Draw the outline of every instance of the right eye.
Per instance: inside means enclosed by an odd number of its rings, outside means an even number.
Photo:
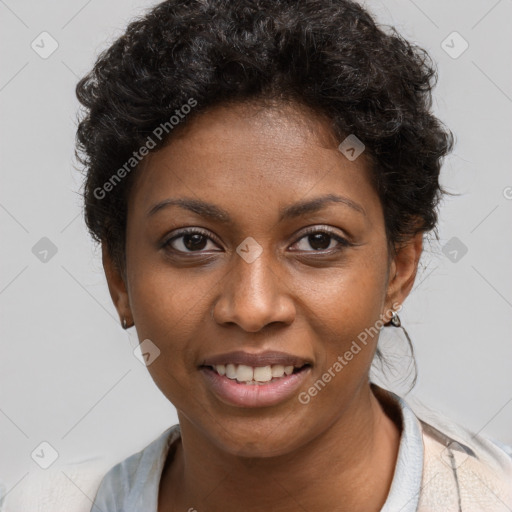
[[[189,228],[181,231],[163,244],[164,249],[170,248],[172,250],[179,253],[199,253],[203,251],[209,240],[213,242],[206,232],[195,228]]]

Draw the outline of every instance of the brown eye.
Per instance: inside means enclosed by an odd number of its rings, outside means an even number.
[[[212,239],[202,231],[195,229],[189,229],[191,230],[186,230],[179,233],[167,241],[163,245],[164,248],[170,248],[175,251],[181,253],[201,252],[205,249],[207,249],[208,243]],[[208,249],[210,249],[217,247],[215,246]]]
[[[303,237],[294,245],[298,245],[298,250],[308,252],[313,252],[328,251],[332,249],[339,249],[350,245],[350,243],[344,238],[328,230],[316,228],[305,233]],[[309,250],[313,248],[313,251]]]
[[[321,250],[328,249],[333,239],[334,238],[325,233],[318,233],[314,234],[307,235],[308,242],[313,249],[317,250]]]

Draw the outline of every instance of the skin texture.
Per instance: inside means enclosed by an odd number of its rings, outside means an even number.
[[[128,201],[126,273],[118,272],[104,248],[103,261],[111,296],[120,316],[134,322],[140,340],[150,339],[162,351],[148,369],[156,384],[177,409],[183,437],[173,457],[169,456],[160,485],[159,510],[237,511],[296,510],[378,511],[384,503],[391,484],[401,432],[370,389],[368,374],[378,341],[376,336],[305,406],[295,396],[275,406],[249,409],[227,405],[214,396],[197,368],[206,357],[236,350],[254,352],[278,350],[306,358],[312,365],[302,392],[316,382],[350,346],[357,336],[384,316],[388,320],[393,304],[402,304],[413,285],[422,248],[422,232],[389,256],[381,203],[370,182],[364,153],[352,163],[338,149],[327,120],[299,105],[262,106],[241,104],[220,106],[198,116],[165,147],[147,157],[137,175]],[[205,200],[227,211],[233,222],[224,224],[176,206],[169,206],[148,217],[147,212],[160,200],[183,197]],[[342,203],[329,203],[320,210],[278,223],[279,212],[293,203],[327,194],[341,195],[362,206],[364,214]],[[208,236],[195,252],[188,251],[181,237],[165,248],[161,245],[187,226],[204,230]],[[328,236],[319,250],[303,232],[307,226],[321,232],[327,229],[352,243],[344,246]],[[249,236],[263,248],[255,262],[247,263],[235,250]]]

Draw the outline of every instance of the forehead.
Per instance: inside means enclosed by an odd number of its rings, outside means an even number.
[[[274,205],[282,206],[304,197],[338,192],[364,205],[364,209],[379,215],[380,202],[371,183],[367,161],[364,154],[352,162],[337,149],[340,141],[335,137],[328,119],[302,106],[289,104],[274,106],[236,104],[216,107],[200,114],[174,136],[162,149],[147,156],[137,170],[129,200],[129,209],[132,215],[146,215],[156,203],[171,197],[187,196],[231,206],[235,216],[250,215]]]

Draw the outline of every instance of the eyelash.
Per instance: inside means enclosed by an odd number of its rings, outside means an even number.
[[[335,248],[321,250],[305,251],[308,252],[323,254],[341,250],[352,245],[349,241],[330,230],[326,228],[313,227],[308,229],[302,233],[302,235],[294,244],[294,245],[304,238],[311,234],[323,233],[328,235],[339,243],[339,246]],[[178,254],[201,254],[202,251],[181,251],[174,249],[170,246],[172,242],[188,234],[198,234],[217,243],[208,233],[198,228],[185,228],[168,240],[163,243],[162,247],[166,249],[168,248]]]

